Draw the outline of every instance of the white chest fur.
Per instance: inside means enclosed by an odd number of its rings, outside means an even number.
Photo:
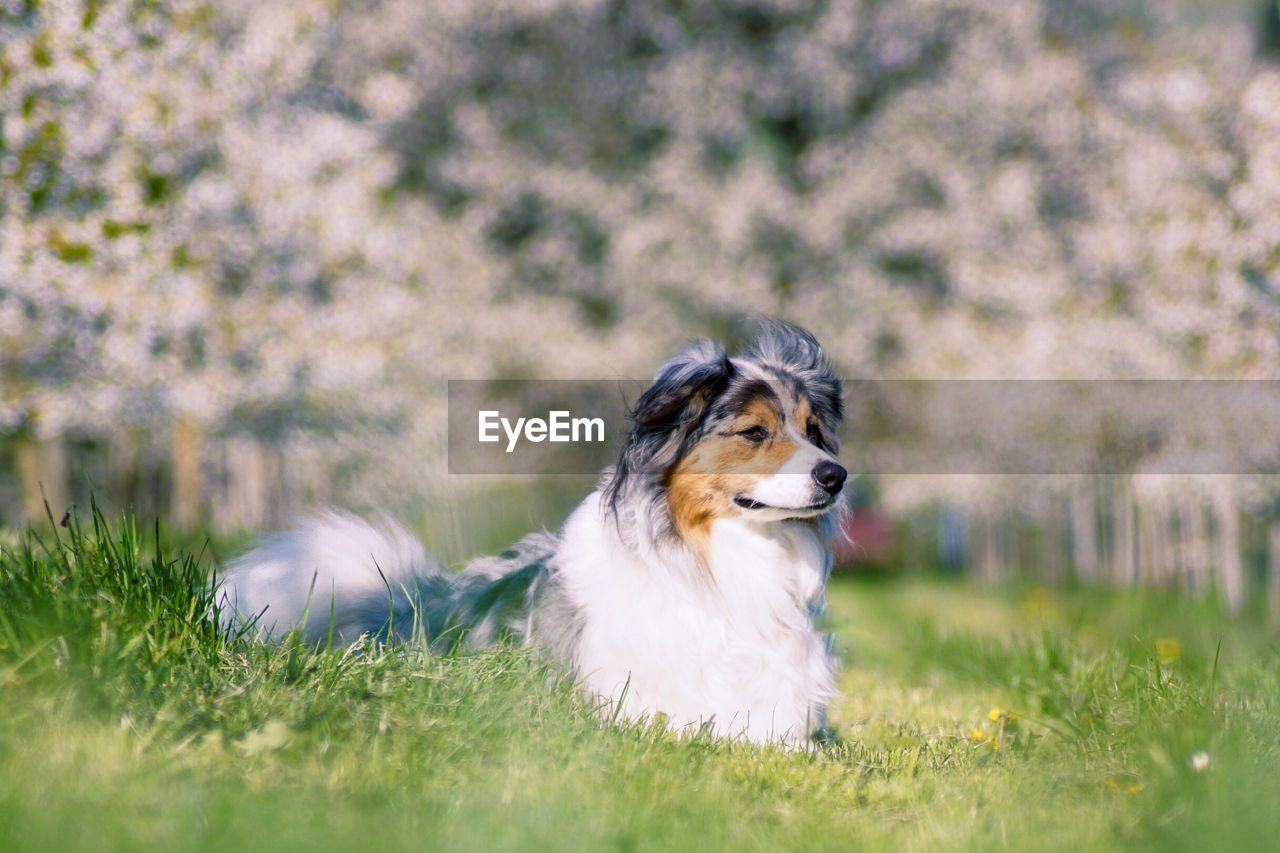
[[[813,619],[820,610],[828,556],[814,530],[799,522],[750,523],[732,519],[714,522],[709,545],[710,573],[673,563],[671,555],[641,554],[621,541],[611,522],[603,519],[594,494],[569,519],[557,561],[568,592],[584,617],[584,627],[573,657],[578,674],[587,689],[620,704],[624,714],[632,718],[663,713],[674,730],[710,725],[721,735],[743,736],[756,741],[801,740],[824,724],[824,706],[833,693],[833,666],[824,639],[814,630]]]

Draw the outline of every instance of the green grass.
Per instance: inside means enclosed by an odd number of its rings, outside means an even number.
[[[409,648],[357,655],[314,652],[295,643],[266,647],[226,639],[205,620],[207,563],[140,536],[129,523],[112,529],[96,517],[90,530],[59,530],[59,537],[0,536],[0,850],[147,850],[840,849],[1267,849],[1280,837],[1280,657],[1260,627],[1230,621],[1211,604],[1130,593],[984,590],[954,583],[834,581],[829,620],[845,665],[832,718],[843,742],[807,754],[699,739],[681,740],[646,725],[612,725],[557,674],[517,648],[442,660]],[[1208,768],[1194,770],[1193,755],[1208,753]]]

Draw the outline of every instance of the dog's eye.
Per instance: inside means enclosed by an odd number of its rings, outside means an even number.
[[[767,429],[759,425],[754,425],[739,432],[739,435],[751,442],[757,444],[761,443],[769,437],[769,433]]]
[[[820,446],[822,445],[822,436],[821,431],[816,423],[810,423],[807,429],[806,436],[809,441],[814,444]]]

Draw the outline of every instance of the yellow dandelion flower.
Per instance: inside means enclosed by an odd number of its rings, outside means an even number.
[[[991,708],[988,714],[988,718],[993,721],[1002,723],[1006,727],[1011,727],[1015,726],[1020,718],[1017,714],[1002,708],[996,706]]]
[[[980,729],[976,728],[971,731],[970,736],[975,745],[992,751],[998,751],[1000,747],[998,740],[988,733]]]
[[[1182,648],[1180,643],[1177,639],[1169,637],[1163,637],[1155,641],[1155,650],[1159,658],[1162,663],[1172,663],[1181,660]]]

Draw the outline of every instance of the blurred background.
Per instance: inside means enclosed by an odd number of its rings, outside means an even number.
[[[742,342],[754,314],[779,315],[813,330],[843,376],[858,379],[1274,379],[1280,377],[1280,4],[1247,0],[715,0],[528,0],[524,2],[0,0],[0,523],[14,528],[97,501],[183,529],[237,536],[317,503],[386,508],[417,520],[452,558],[559,518],[590,487],[590,478],[498,479],[445,473],[446,379],[644,378],[692,337]],[[1148,475],[1137,464],[1128,476],[897,476],[859,479],[846,565],[884,573],[939,571],[990,579],[1147,584],[1219,597],[1226,607],[1280,618],[1280,481],[1265,476]]]

